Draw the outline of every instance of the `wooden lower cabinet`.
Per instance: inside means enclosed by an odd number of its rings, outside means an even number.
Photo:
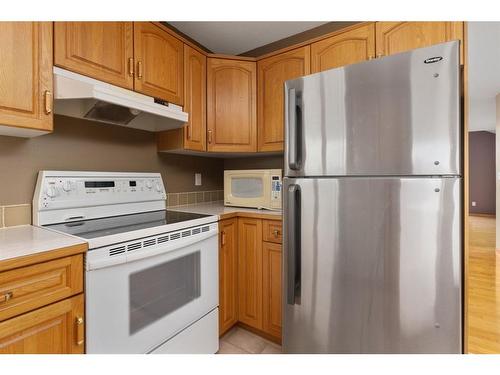
[[[239,217],[219,221],[220,244],[219,253],[219,330],[220,337],[234,325],[239,323],[273,341],[281,342],[282,288],[282,266],[281,241],[282,225],[280,220],[269,220],[257,218]],[[278,237],[273,235],[279,233]]]
[[[238,316],[240,321],[259,330],[263,328],[262,307],[262,220],[250,218],[238,218],[238,279],[239,311]]]
[[[0,354],[62,354],[66,353],[79,354],[84,353],[84,328],[83,323],[84,315],[84,298],[82,294],[7,320],[0,323]]]
[[[282,245],[277,243],[263,242],[263,326],[263,330],[277,339],[281,340],[282,314]]]
[[[237,218],[222,220],[219,224],[219,239],[220,243],[219,254],[219,335],[221,336],[237,323],[238,319],[238,295],[237,291],[238,285],[238,252],[238,225]]]

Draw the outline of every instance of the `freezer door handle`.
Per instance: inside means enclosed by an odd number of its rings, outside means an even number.
[[[300,141],[301,129],[301,120],[302,118],[301,109],[298,103],[296,91],[294,88],[288,90],[288,120],[289,140],[288,147],[289,145],[288,153],[289,167],[293,170],[300,170],[300,163],[301,145]]]
[[[292,184],[288,188],[287,242],[288,243],[287,264],[287,303],[292,305],[296,304],[300,304],[301,274],[301,225],[300,221],[301,209],[301,202],[300,189],[299,185]]]

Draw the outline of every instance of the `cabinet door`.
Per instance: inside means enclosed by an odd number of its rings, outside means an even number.
[[[238,218],[238,271],[239,321],[244,323],[257,329],[262,329],[263,325],[262,312],[262,224],[261,219],[242,218]]]
[[[134,55],[136,67],[135,78],[135,90],[149,96],[157,97],[179,105],[183,105],[183,88],[184,84],[183,77],[184,72],[183,65],[183,43],[155,24],[148,22],[134,22]]]
[[[265,332],[281,340],[282,300],[282,265],[281,244],[263,242],[263,328]]]
[[[28,133],[22,133],[23,130],[34,130],[51,131],[53,127],[52,100],[52,22],[0,22],[0,125],[7,125],[6,129],[0,129],[0,134],[15,135],[17,130],[22,134],[31,135]]]
[[[5,321],[0,323],[0,353],[5,354],[67,354],[71,353],[80,354],[84,352],[84,301],[83,294],[74,297],[33,311]]]
[[[378,57],[390,55],[397,53],[441,43],[453,40],[461,40],[460,47],[461,62],[463,65],[463,22],[376,22],[376,49]]]
[[[108,83],[126,88],[133,89],[134,82],[133,77],[133,22],[55,22],[54,27],[54,60],[55,65]]]
[[[238,310],[237,289],[238,285],[237,274],[238,276],[237,267],[238,267],[237,258],[238,241],[237,236],[237,218],[223,220],[219,222],[220,239],[219,262],[219,334],[222,335],[230,329],[238,320]]]
[[[184,128],[184,148],[189,150],[206,151],[206,56],[187,45],[184,45],[184,111],[189,114],[189,121]]]
[[[208,151],[221,152],[255,152],[257,143],[256,136],[257,132],[256,125],[256,62],[230,60],[226,59],[209,58],[207,69],[207,107]]]
[[[259,89],[258,96],[258,151],[283,151],[284,115],[284,82],[310,73],[310,46],[303,47],[258,61],[258,85]]]
[[[375,24],[368,24],[363,26],[334,36],[317,42],[311,45],[311,72],[315,73],[367,60],[375,57]]]

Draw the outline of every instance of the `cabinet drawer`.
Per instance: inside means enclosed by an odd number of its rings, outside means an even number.
[[[270,242],[278,243],[282,243],[282,223],[281,221],[273,220],[263,220],[263,241]]]
[[[83,291],[83,255],[79,254],[73,256],[6,271],[0,273],[0,321],[1,321],[62,299],[67,298]]]

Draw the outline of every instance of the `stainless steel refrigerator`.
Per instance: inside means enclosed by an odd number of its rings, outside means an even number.
[[[462,139],[458,42],[450,42],[331,70],[285,82],[285,97],[284,261],[283,332],[283,348],[286,353],[462,353]]]

